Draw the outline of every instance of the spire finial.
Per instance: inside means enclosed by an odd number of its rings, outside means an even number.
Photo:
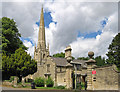
[[[41,10],[40,21],[39,30],[38,39],[38,43],[37,47],[39,47],[39,49],[41,44],[41,48],[44,49],[45,51],[46,47],[45,34],[44,20],[43,6],[42,5]]]

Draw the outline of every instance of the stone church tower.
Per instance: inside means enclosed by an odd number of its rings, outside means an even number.
[[[46,60],[49,55],[49,44],[47,48],[46,47],[45,33],[44,20],[43,6],[41,10],[40,22],[39,29],[38,39],[37,48],[35,45],[34,54],[34,60],[38,61],[37,62],[37,66],[39,69],[39,66],[44,64]]]

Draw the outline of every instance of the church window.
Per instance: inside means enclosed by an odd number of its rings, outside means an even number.
[[[50,64],[47,64],[47,72],[50,72]]]

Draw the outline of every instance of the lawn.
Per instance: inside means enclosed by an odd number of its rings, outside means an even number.
[[[56,89],[58,88],[52,87],[34,87],[37,89]]]

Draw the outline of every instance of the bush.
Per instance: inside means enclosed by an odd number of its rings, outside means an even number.
[[[57,86],[54,88],[61,89],[65,89],[65,86],[59,85],[61,86]]]
[[[44,87],[45,82],[44,78],[38,77],[40,78],[36,78],[34,81],[36,86],[39,87]]]
[[[28,81],[26,82],[31,83],[33,82],[33,79],[28,78]]]
[[[46,81],[47,88],[48,87],[53,87],[54,83],[54,81],[50,78],[49,77]]]
[[[14,80],[14,79],[16,76],[11,76],[9,82],[15,81]],[[20,82],[19,78],[17,77],[17,82]]]
[[[14,81],[14,77],[16,76],[11,76],[9,81],[11,82]]]

